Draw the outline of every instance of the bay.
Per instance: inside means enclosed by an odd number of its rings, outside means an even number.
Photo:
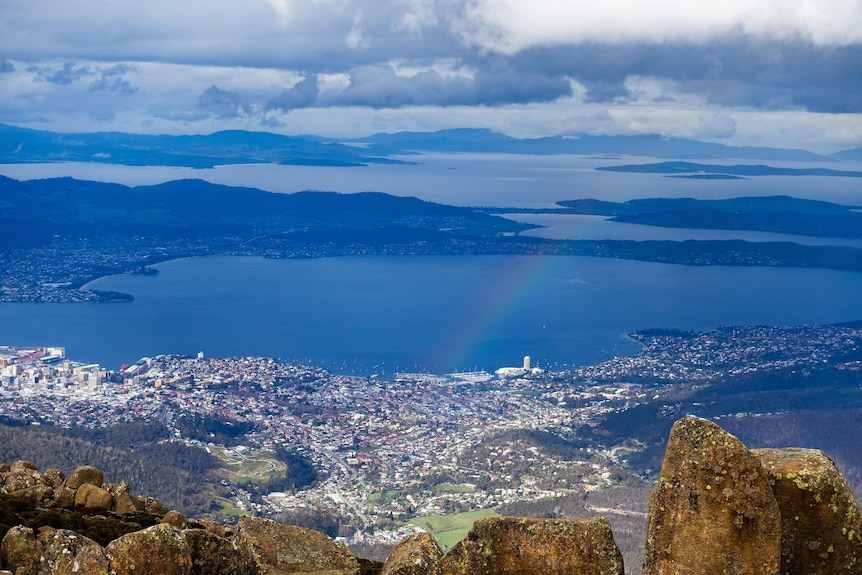
[[[0,174],[22,180],[64,176],[129,185],[152,185],[175,179],[198,178],[224,185],[255,187],[272,192],[290,193],[308,190],[334,191],[344,193],[375,191],[453,205],[540,208],[555,207],[556,201],[583,198],[594,198],[619,202],[648,197],[718,199],[746,196],[785,195],[862,206],[862,187],[858,178],[806,176],[765,176],[734,180],[698,180],[664,177],[659,174],[619,173],[594,170],[601,166],[656,162],[655,158],[621,157],[595,157],[564,155],[534,156],[511,154],[422,154],[397,158],[413,164],[375,164],[359,167],[294,166],[273,164],[227,165],[204,169],[157,166],[128,166],[92,163],[0,164]],[[820,163],[768,162],[774,166],[799,168],[822,167],[862,172],[861,162],[824,162]],[[739,160],[726,159],[702,162],[724,164],[747,163]]]
[[[255,258],[203,258],[164,262],[157,276],[123,276],[98,279],[88,287],[133,293],[135,302],[119,304],[0,304],[0,345],[62,345],[73,358],[115,368],[144,356],[166,353],[205,354],[215,356],[264,355],[321,366],[339,373],[445,372],[519,365],[528,354],[536,365],[552,369],[588,364],[638,350],[626,334],[634,330],[655,327],[707,330],[723,325],[826,323],[862,319],[862,274],[824,270],[718,267],[705,268],[581,257],[503,256],[397,257],[391,256],[278,261]],[[343,192],[379,191],[455,205],[553,207],[558,200],[592,197],[616,202],[648,197],[694,197],[709,199],[782,194],[862,206],[862,189],[856,179],[835,177],[764,177],[736,180],[692,180],[594,170],[595,166],[647,162],[655,159],[485,154],[428,154],[401,158],[416,163],[345,168],[276,165],[226,166],[203,170],[157,166],[133,167],[86,163],[0,165],[0,174],[19,179],[67,176],[135,185],[155,184],[174,179],[193,178],[284,193],[313,189]],[[591,216],[513,214],[509,217],[548,226],[528,233],[570,239],[728,239],[857,245],[857,241],[746,232],[665,229],[610,222]],[[860,169],[859,165],[841,164],[840,169]]]
[[[164,353],[204,353],[209,356],[263,355],[325,367],[333,372],[363,374],[427,371],[437,373],[520,365],[524,355],[531,355],[534,365],[551,369],[595,363],[614,356],[635,353],[638,346],[625,335],[634,330],[656,327],[708,330],[723,325],[826,323],[862,319],[862,274],[813,269],[697,267],[584,257],[545,256],[377,256],[288,260],[230,257],[191,258],[158,264],[159,274],[151,276],[113,276],[94,281],[87,287],[133,293],[134,302],[109,304],[2,304],[2,344],[65,346],[70,357],[116,369],[141,357]]]

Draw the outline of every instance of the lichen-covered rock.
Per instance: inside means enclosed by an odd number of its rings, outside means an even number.
[[[833,461],[820,451],[811,449],[786,448],[752,450],[760,458],[771,484],[782,515],[781,575],[846,575],[862,573],[862,511],[853,491]]]
[[[83,507],[94,510],[107,511],[111,510],[112,504],[112,498],[109,492],[93,484],[87,483],[83,483],[77,490],[75,498],[75,507]]]
[[[199,529],[203,529],[217,536],[228,539],[232,539],[236,532],[236,526],[219,523],[211,520],[197,519],[190,523],[189,528]]]
[[[168,506],[156,499],[151,497],[144,497],[146,498],[141,498],[144,503],[144,511],[151,514],[156,515],[163,516],[169,512],[170,510]]]
[[[30,527],[16,526],[10,529],[3,538],[0,544],[0,560],[5,567],[18,575],[37,575],[40,567],[41,557],[41,551],[34,532]]]
[[[442,573],[449,575],[493,575],[572,574],[622,575],[624,571],[622,557],[613,538],[609,522],[605,518],[581,519],[544,519],[501,517],[491,517],[477,520],[464,540],[455,545],[441,560]]]
[[[140,575],[147,574],[170,575],[190,575],[192,566],[191,552],[186,540],[178,530],[168,524],[160,524],[149,528],[122,536],[107,545],[105,552],[108,559],[110,575]]]
[[[8,494],[22,501],[27,501],[34,506],[39,507],[47,505],[53,505],[54,495],[54,488],[40,483],[27,488],[16,490],[10,490]]]
[[[190,548],[192,561],[192,575],[255,575],[259,572],[248,556],[241,554],[234,543],[209,531],[202,529],[189,529],[182,531]]]
[[[56,489],[62,486],[62,485],[65,480],[65,476],[62,470],[55,468],[48,468],[42,475],[42,477],[44,484]]]
[[[102,487],[104,480],[104,473],[100,470],[91,466],[78,466],[67,481],[66,486],[71,489],[77,489],[83,484],[88,483],[96,486],[97,487]]]
[[[327,572],[333,574],[356,575],[359,571],[359,563],[346,546],[333,540],[321,533],[308,529],[290,525],[284,525],[268,519],[242,517],[239,522],[235,538],[239,551],[250,559],[262,575],[281,575],[292,573]]]
[[[182,530],[187,528],[188,522],[185,516],[180,512],[175,510],[171,510],[163,516],[162,522],[173,526],[178,529]]]
[[[37,471],[38,467],[30,461],[22,460],[18,460],[13,462],[10,466],[9,471],[13,473],[19,472],[27,470],[32,471]]]
[[[658,484],[651,493],[647,539],[644,556],[643,575],[776,575],[779,569],[781,529],[781,518],[778,506],[760,461],[735,437],[709,421],[693,417],[687,417],[676,422],[671,430]]]
[[[56,488],[54,492],[55,506],[62,509],[71,509],[74,507],[76,494],[76,490],[65,486]]]
[[[41,565],[38,575],[108,575],[108,562],[103,548],[96,542],[72,531],[60,529],[50,533],[45,542],[42,552]]]
[[[404,538],[394,547],[387,558],[380,575],[440,575],[441,571],[440,562],[443,556],[443,551],[433,537],[427,533],[415,533]]]
[[[145,506],[144,502],[140,501],[127,493],[119,493],[119,494],[112,496],[112,509],[119,514],[124,514],[133,513],[137,511],[143,510]]]
[[[9,471],[5,476],[5,480],[3,486],[3,490],[8,493],[22,492],[44,483],[35,465],[28,461],[19,460],[12,463]]]

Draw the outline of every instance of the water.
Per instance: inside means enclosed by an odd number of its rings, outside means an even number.
[[[0,174],[17,179],[30,179],[65,176],[133,185],[151,185],[174,179],[198,178],[225,185],[249,186],[280,193],[289,193],[307,190],[335,191],[344,193],[376,191],[460,206],[513,206],[535,208],[554,207],[556,201],[586,198],[620,201],[649,197],[693,197],[715,199],[749,196],[784,195],[862,206],[862,180],[856,178],[771,176],[734,180],[696,180],[664,177],[656,174],[602,172],[593,169],[600,166],[656,162],[655,158],[630,157],[609,159],[565,155],[531,156],[503,154],[430,154],[400,158],[416,165],[370,165],[363,167],[339,168],[312,166],[250,165],[221,166],[211,169],[178,168],[158,166],[132,167],[91,163],[19,164],[0,165]],[[862,171],[862,162],[809,164],[770,161],[770,165],[793,167],[825,167],[835,169]],[[703,163],[744,163],[734,160],[704,160]]]
[[[671,241],[700,240],[724,240],[739,239],[751,242],[790,242],[805,245],[838,245],[862,248],[862,239],[806,236],[754,231],[722,230],[682,228],[668,228],[629,223],[615,222],[603,216],[572,214],[507,214],[508,219],[543,227],[524,231],[523,235],[554,239],[625,240],[667,240]]]
[[[598,258],[547,256],[379,256],[296,260],[216,257],[179,260],[159,264],[157,276],[117,276],[94,281],[92,287],[133,293],[135,302],[112,304],[2,304],[3,344],[66,346],[69,356],[113,368],[151,354],[204,352],[210,356],[262,355],[319,365],[336,372],[364,374],[415,371],[446,372],[520,365],[524,355],[530,355],[536,365],[553,369],[596,362],[638,350],[626,333],[650,326],[708,330],[722,325],[823,323],[862,319],[862,274],[808,269],[693,267]]]
[[[593,363],[638,349],[625,335],[638,328],[667,327],[708,330],[722,325],[824,323],[862,319],[862,274],[823,270],[684,266],[581,257],[451,256],[447,257],[375,257],[277,261],[254,258],[208,258],[173,261],[159,265],[159,276],[101,278],[89,287],[133,293],[135,302],[119,304],[0,304],[0,344],[65,346],[70,357],[115,368],[149,354],[206,352],[210,356],[264,355],[319,365],[340,373],[445,372],[519,365],[526,354],[538,365],[551,369]],[[783,194],[862,206],[862,188],[858,179],[817,177],[763,177],[744,180],[686,180],[650,175],[594,171],[594,166],[651,161],[643,158],[603,159],[567,156],[455,155],[440,154],[405,158],[418,165],[373,165],[356,169],[269,165],[225,166],[207,170],[90,164],[0,165],[0,174],[20,179],[64,176],[139,185],[191,177],[282,192],[316,189],[349,192],[373,190],[456,205],[548,207],[560,200],[588,197],[617,201],[646,197],[697,197],[706,199]],[[781,240],[858,246],[860,242],[758,233],[666,229],[615,223],[591,216],[511,215],[515,218],[550,226],[530,233],[561,238],[676,239],[725,239],[738,236],[753,241]],[[836,168],[860,170],[860,165],[829,165]]]

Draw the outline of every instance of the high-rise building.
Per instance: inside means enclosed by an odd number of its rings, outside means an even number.
[[[530,370],[531,368],[531,359],[529,355],[525,356],[524,355],[523,369],[526,370]]]

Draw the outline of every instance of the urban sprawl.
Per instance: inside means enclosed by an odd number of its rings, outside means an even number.
[[[200,446],[232,466],[251,459],[263,461],[261,474],[278,472],[277,460],[269,455],[279,448],[307,457],[318,471],[319,480],[304,490],[257,495],[231,484],[231,505],[243,512],[265,515],[302,507],[329,508],[351,518],[358,530],[356,535],[384,543],[404,533],[385,530],[423,516],[489,508],[508,503],[534,500],[607,487],[632,477],[622,464],[638,444],[583,448],[577,457],[554,456],[518,440],[518,431],[545,432],[571,440],[598,426],[606,415],[675,392],[681,384],[705,384],[727,373],[810,365],[856,350],[862,338],[862,328],[847,326],[803,326],[789,328],[755,327],[725,328],[701,335],[648,332],[631,334],[642,346],[640,353],[565,372],[546,372],[529,364],[500,370],[442,375],[405,373],[389,379],[336,375],[319,368],[288,364],[266,357],[209,358],[168,355],[144,358],[115,372],[67,358],[62,347],[0,347],[0,416],[19,421],[68,427],[106,426],[129,421],[160,420],[173,431],[173,440]],[[240,445],[224,446],[185,437],[173,423],[186,414],[254,425]],[[838,367],[859,370],[862,366],[857,360]]]

